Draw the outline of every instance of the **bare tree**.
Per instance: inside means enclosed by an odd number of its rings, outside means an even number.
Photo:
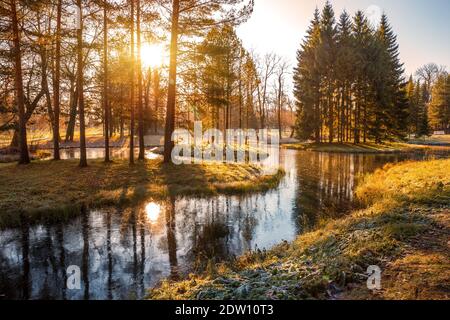
[[[267,113],[268,87],[269,82],[274,74],[277,67],[281,60],[281,58],[274,53],[267,53],[259,63],[259,75],[261,82],[258,88],[258,96],[259,108],[261,123],[261,127],[264,128],[266,127]]]
[[[431,89],[432,85],[442,71],[442,67],[440,67],[435,63],[429,63],[421,67],[416,71],[416,75],[419,79],[424,81],[427,89],[428,95],[428,99],[431,99]],[[427,103],[430,101],[426,101]]]
[[[285,82],[285,77],[290,67],[287,61],[284,61],[280,60],[280,64],[279,62],[276,72],[277,78],[277,116],[279,132],[280,140],[282,137],[282,127],[281,118],[283,99],[285,91],[284,92]]]

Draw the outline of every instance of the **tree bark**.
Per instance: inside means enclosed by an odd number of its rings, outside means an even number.
[[[19,123],[19,139],[20,155],[19,164],[26,164],[30,163],[30,159],[28,151],[26,126],[24,97],[23,86],[21,58],[20,37],[17,14],[16,0],[11,0],[12,30],[13,28],[13,44],[15,64],[15,73],[16,101],[18,109]]]
[[[134,108],[135,108],[134,104],[135,96],[134,98],[135,84],[134,79],[135,73],[134,66],[135,62],[135,58],[134,27],[134,1],[136,0],[131,0],[131,18],[130,16],[131,27],[130,34],[131,32],[130,52],[131,56],[130,79],[130,121],[129,140],[130,138],[129,145],[129,163],[134,165],[134,137],[135,115]]]
[[[60,71],[61,49],[61,26],[62,4],[62,0],[58,0],[57,7],[56,35],[55,52],[54,79],[53,77],[53,102],[54,106],[53,133],[53,150],[54,148],[53,157],[54,160],[60,160],[59,139],[60,139],[59,132],[60,108]]]
[[[140,27],[141,19],[141,9],[140,0],[137,0],[137,17],[136,15],[137,23],[137,61],[138,83],[138,124],[139,146],[139,153],[138,160],[145,160],[144,129],[143,100],[142,72],[141,53],[141,25]]]
[[[81,0],[77,0],[77,5],[79,9],[79,28],[77,31],[77,61],[78,59],[77,68],[77,79],[78,101],[79,116],[80,126],[80,160],[79,167],[86,167],[87,165],[86,147],[85,124],[84,96],[83,81],[83,44],[83,40],[82,36],[83,26],[82,7]]]
[[[110,151],[109,147],[110,129],[110,125],[109,121],[110,113],[108,99],[108,33],[107,10],[107,0],[105,0],[103,6],[103,56],[104,71],[103,86],[103,94],[104,116],[105,143],[105,162],[110,162]]]
[[[168,96],[166,114],[165,136],[164,147],[164,162],[168,164],[171,160],[171,155],[174,144],[171,139],[175,126],[175,114],[176,92],[177,63],[178,39],[178,25],[180,5],[180,0],[173,0],[172,13],[171,43],[170,50],[169,82],[168,91]]]

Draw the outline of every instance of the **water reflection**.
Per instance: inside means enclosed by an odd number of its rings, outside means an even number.
[[[99,210],[83,210],[80,215],[69,222],[49,225],[29,225],[25,219],[20,228],[0,231],[0,295],[8,299],[129,299],[140,298],[145,295],[145,290],[165,278],[178,278],[188,273],[204,270],[210,261],[215,262],[230,258],[256,248],[267,248],[284,240],[291,240],[298,234],[312,227],[320,220],[344,214],[351,208],[353,193],[359,175],[371,171],[387,163],[413,158],[423,158],[437,155],[353,155],[287,151],[281,154],[282,163],[286,170],[286,175],[278,188],[267,193],[248,196],[219,196],[207,199],[185,198],[170,198],[163,202],[152,201],[132,208],[121,209],[112,207]],[[69,265],[80,266],[82,290],[70,290],[66,288],[67,277],[66,270]]]
[[[162,207],[158,204],[154,202],[149,202],[145,207],[145,212],[147,217],[151,223],[155,223],[158,219],[160,214],[161,208]]]

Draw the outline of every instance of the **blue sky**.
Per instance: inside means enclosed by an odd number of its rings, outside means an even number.
[[[345,9],[351,14],[360,9],[365,11],[371,6],[385,12],[388,16],[392,26],[398,37],[401,61],[405,63],[406,74],[414,73],[417,68],[428,62],[434,62],[440,65],[446,65],[448,71],[450,67],[450,0],[331,0],[337,16]],[[243,40],[245,46],[249,49],[253,49],[261,54],[272,51],[284,56],[294,65],[296,52],[312,17],[313,11],[317,5],[321,10],[326,0],[255,0],[255,12],[248,22],[238,28],[238,34]]]

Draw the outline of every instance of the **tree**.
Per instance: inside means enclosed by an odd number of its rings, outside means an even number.
[[[103,73],[103,98],[104,120],[104,128],[105,150],[105,162],[110,162],[110,157],[109,140],[110,136],[109,132],[110,128],[110,112],[108,98],[108,23],[107,14],[108,4],[107,0],[104,0],[103,5]]]
[[[139,151],[138,160],[145,160],[144,128],[143,101],[143,87],[141,55],[141,5],[140,0],[137,0],[137,10],[136,17],[137,29],[136,33],[137,39],[137,65],[138,75],[137,79],[138,83],[138,127],[139,147]]]
[[[294,69],[294,73],[293,77],[294,83],[294,95],[296,99],[297,112],[296,121],[296,128],[297,136],[301,139],[310,139],[313,135],[316,142],[320,142],[321,138],[320,95],[320,75],[315,63],[317,46],[320,41],[320,14],[318,9],[316,8],[313,19],[308,30],[305,39],[297,53],[297,65]]]
[[[365,142],[370,138],[379,143],[387,139],[403,138],[407,130],[408,120],[408,102],[403,74],[403,66],[399,60],[398,46],[395,35],[388,22],[386,15],[383,15],[378,30],[373,30],[362,11],[357,11],[352,21],[344,10],[336,25],[332,5],[327,1],[321,13],[316,9],[311,25],[297,55],[297,66],[294,70],[294,94],[297,104],[296,132],[298,137],[304,139],[314,138],[317,143],[326,139],[329,143],[348,141],[356,143]]]
[[[83,50],[83,19],[82,2],[81,0],[77,0],[78,12],[77,46],[77,80],[78,102],[79,115],[80,129],[80,167],[87,167],[86,143],[85,126],[84,92],[83,85],[84,79],[83,69],[84,71]]]
[[[15,82],[16,102],[18,111],[19,121],[19,133],[20,155],[19,164],[26,164],[30,163],[30,158],[29,158],[27,142],[26,123],[25,115],[24,94],[23,90],[22,67],[21,42],[17,12],[16,0],[10,0],[10,6],[12,23],[13,43],[13,51],[15,66]]]
[[[429,136],[431,131],[429,122],[428,117],[428,110],[427,106],[428,96],[428,88],[426,83],[424,82],[420,87],[420,96],[418,108],[419,113],[420,117],[420,121],[418,131],[418,136]]]
[[[416,77],[417,75],[418,79],[424,81],[424,82],[426,86],[428,98],[426,102],[427,103],[429,102],[429,98],[431,98],[431,89],[434,82],[435,82],[439,75],[445,71],[445,67],[440,67],[435,63],[428,63],[419,68],[416,72]]]
[[[60,138],[59,134],[60,110],[60,84],[61,62],[61,27],[62,5],[62,0],[58,0],[57,5],[56,29],[55,40],[55,58],[53,84],[53,108],[54,112],[53,129],[53,142],[54,146],[53,155],[54,160],[60,160],[59,142]]]
[[[285,77],[287,73],[289,68],[289,64],[285,61],[284,61],[280,63],[278,68],[276,72],[277,76],[277,90],[276,88],[277,94],[277,118],[280,140],[282,137],[282,112],[284,93],[285,81]]]
[[[433,87],[432,92],[432,97],[431,102],[429,106],[429,116],[430,124],[434,130],[444,130],[448,132],[450,128],[450,75],[444,73],[439,75]]]
[[[408,120],[408,129],[409,133],[418,133],[419,115],[418,104],[416,92],[416,86],[413,79],[412,75],[411,75],[408,81],[407,88],[406,92],[408,101],[408,110],[409,108],[408,115],[409,115]]]
[[[323,89],[325,101],[324,102],[324,112],[323,116],[329,118],[326,119],[328,127],[328,139],[329,143],[332,143],[334,138],[334,124],[335,114],[333,96],[334,91],[335,69],[336,43],[336,30],[334,12],[330,2],[327,1],[322,11],[320,23],[321,32],[320,33],[320,44],[318,50],[317,60],[318,66],[322,75],[321,79],[322,81],[321,86]]]
[[[130,115],[129,150],[129,163],[134,165],[134,141],[135,119],[135,41],[134,43],[135,37],[134,6],[134,0],[130,0],[130,40],[131,38],[130,45]],[[137,71],[141,72],[140,70]]]
[[[229,9],[244,2],[244,0],[213,0],[209,1],[195,0],[189,0],[185,1],[173,0],[171,7],[171,33],[169,75],[169,80],[167,98],[164,151],[164,163],[170,162],[172,150],[174,145],[171,139],[172,134],[175,128],[175,115],[177,71],[178,57],[178,39],[180,34],[189,35],[198,35],[213,26],[225,23],[236,24],[241,22],[248,18],[253,9],[254,0],[250,0],[248,4],[244,6],[239,10],[233,9]]]
[[[173,0],[172,9],[172,27],[171,32],[170,53],[169,76],[168,96],[167,100],[165,129],[164,142],[164,162],[169,163],[171,159],[171,155],[174,145],[172,139],[172,134],[175,128],[175,110],[176,88],[178,45],[179,22],[180,6],[180,0]]]
[[[408,116],[407,111],[408,106],[407,103],[406,94],[403,63],[400,62],[399,55],[399,47],[397,43],[397,38],[392,29],[388,21],[386,14],[383,14],[381,20],[378,33],[383,46],[384,51],[386,55],[386,77],[385,81],[386,89],[386,99],[387,117],[385,123],[388,135],[392,137],[403,138],[405,137],[407,128],[407,120]]]

